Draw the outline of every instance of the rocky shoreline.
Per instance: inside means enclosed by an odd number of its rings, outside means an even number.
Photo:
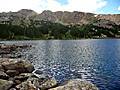
[[[0,43],[0,58],[21,58],[22,56],[20,52],[19,54],[20,51],[24,49],[29,48],[32,46],[30,45],[14,45],[16,44],[11,45],[7,45],[3,43]]]
[[[0,90],[99,90],[95,85],[90,82],[79,79],[75,79],[67,81],[64,84],[60,85],[58,84],[57,80],[53,77],[42,72],[43,71],[35,70],[34,66],[29,62],[30,61],[25,60],[18,58],[20,59],[14,58],[15,59],[11,58],[0,58]],[[23,46],[20,47],[23,48]],[[6,48],[8,49],[7,46]],[[5,47],[4,49],[6,50]],[[11,47],[13,47],[12,45]],[[9,47],[10,49],[10,46]]]

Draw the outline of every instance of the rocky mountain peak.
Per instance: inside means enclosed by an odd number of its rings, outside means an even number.
[[[39,14],[38,15],[35,11],[28,9],[21,9],[23,10],[18,10],[20,11],[16,12],[0,13],[0,22],[3,22],[7,20],[8,21],[13,20],[11,21],[15,23],[13,24],[19,24],[20,22],[20,20],[28,20],[25,22],[30,22],[28,21],[32,19],[33,21],[37,20],[38,21],[42,20],[54,22],[61,23],[67,25],[71,24],[73,25],[77,24],[81,25],[90,23],[95,20],[100,20],[100,19],[111,21],[118,25],[119,23],[120,25],[120,14],[100,14],[88,13],[76,11],[72,12],[66,11],[59,11],[53,12],[49,10],[46,10]]]
[[[35,11],[28,9],[22,9],[20,10],[16,13],[20,13],[23,14],[28,15],[32,13],[37,14]]]

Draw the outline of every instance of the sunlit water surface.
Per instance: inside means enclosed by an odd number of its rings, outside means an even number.
[[[100,88],[100,90],[120,90],[120,40],[118,39],[98,39],[94,40],[51,40],[47,41],[43,40],[37,41],[0,41],[7,44],[29,44],[34,46],[31,49],[23,50],[22,55],[23,53],[23,58],[27,59],[34,64],[35,68],[43,71],[55,77],[60,83],[67,80],[77,78],[84,79],[92,82]]]

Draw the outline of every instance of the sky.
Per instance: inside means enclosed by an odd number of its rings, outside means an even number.
[[[76,11],[87,12],[99,14],[120,14],[120,0],[0,0],[0,12],[4,12],[15,11],[15,12],[21,9],[31,9],[37,12],[37,13],[41,13],[43,10],[60,11],[71,11],[69,12]]]

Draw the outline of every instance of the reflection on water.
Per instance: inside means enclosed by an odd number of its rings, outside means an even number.
[[[29,59],[35,66],[35,68],[42,70],[47,73],[51,74],[52,75],[60,82],[74,78],[81,78],[86,80],[91,81],[97,85],[101,90],[120,90],[120,40],[118,39],[106,39],[102,40],[97,39],[99,40],[67,40],[69,41],[62,40],[38,41],[9,41],[5,42],[5,43],[12,44],[14,43],[19,44],[32,44],[33,46],[34,47],[30,50],[25,51],[23,52],[24,58]]]

